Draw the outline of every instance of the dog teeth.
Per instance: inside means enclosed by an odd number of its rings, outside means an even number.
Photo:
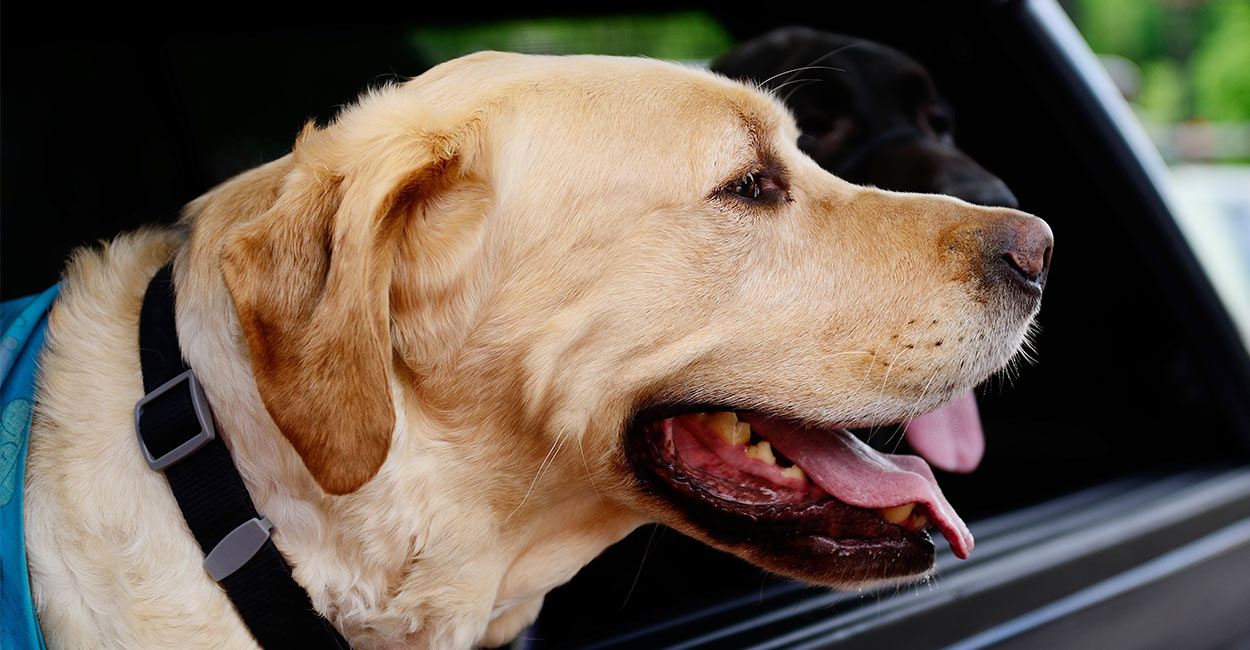
[[[768,441],[762,441],[754,445],[745,448],[745,453],[748,457],[757,459],[771,465],[776,465],[776,460],[772,450],[771,445]]]
[[[781,468],[780,473],[785,477],[796,480],[806,482],[807,478],[803,470],[797,466],[791,466],[789,467]]]
[[[746,457],[759,460],[769,465],[777,466],[776,456],[769,441],[764,440],[752,445],[746,446],[752,435],[750,424],[744,421],[740,421],[735,413],[726,411],[692,414],[694,421],[699,423],[715,432],[727,445],[741,446]],[[789,479],[804,482],[808,480],[804,471],[799,466],[777,467],[781,475]]]
[[[908,518],[917,504],[915,502],[893,507],[877,509],[876,511],[883,519],[892,524],[900,524]]]
[[[729,445],[739,445],[748,442],[751,434],[749,423],[739,421],[735,413],[731,412],[717,412],[707,415],[705,424],[718,434]]]

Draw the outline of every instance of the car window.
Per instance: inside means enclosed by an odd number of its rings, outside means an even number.
[[[1178,223],[1239,327],[1244,340],[1250,343],[1250,76],[1245,73],[1250,67],[1250,4],[1237,0],[1180,3],[1157,0],[1070,0],[1063,5],[1144,127],[1170,170],[1175,213]]]

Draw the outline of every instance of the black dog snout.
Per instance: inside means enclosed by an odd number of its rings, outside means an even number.
[[[989,175],[987,171],[983,177],[976,178],[937,188],[936,193],[951,195],[977,205],[993,207],[1019,208],[1018,200],[1005,183],[999,179]]]

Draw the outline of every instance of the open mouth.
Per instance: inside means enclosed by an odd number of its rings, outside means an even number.
[[[966,558],[974,543],[969,530],[943,496],[927,463],[917,456],[880,454],[844,429],[824,429],[752,412],[720,410],[670,410],[640,414],[626,439],[635,473],[681,512],[681,516],[720,545],[741,551],[767,568],[822,582],[847,583],[905,577],[925,572],[933,565],[933,546],[925,530],[935,526],[948,541],[957,557]]]

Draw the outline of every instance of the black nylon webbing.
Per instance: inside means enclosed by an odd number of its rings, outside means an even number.
[[[341,649],[350,647],[334,627],[313,608],[307,593],[294,579],[289,566],[270,539],[247,563],[220,582],[262,648]],[[233,529],[259,515],[222,439],[217,437],[190,455],[165,469],[164,474],[192,532],[206,556]],[[167,265],[158,272],[147,288],[140,316],[139,338],[144,387],[148,393],[189,369],[182,359],[175,327],[171,266]],[[139,423],[145,443],[154,456],[160,456],[199,431],[199,424],[187,390],[171,390],[146,404]]]

